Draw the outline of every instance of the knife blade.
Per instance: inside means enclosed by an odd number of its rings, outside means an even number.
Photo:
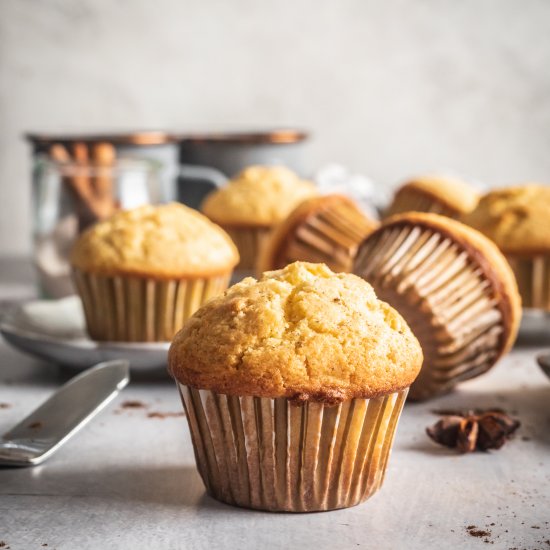
[[[13,466],[25,466],[36,465],[47,459],[71,437],[104,408],[129,383],[129,362],[125,360],[115,360],[101,363],[88,369],[70,380],[23,420],[3,435],[0,441],[0,465]]]

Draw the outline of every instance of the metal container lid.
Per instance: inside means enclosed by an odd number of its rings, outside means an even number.
[[[64,133],[42,133],[30,132],[23,136],[34,146],[35,150],[44,150],[55,144],[71,145],[78,142],[88,144],[105,142],[120,146],[128,145],[141,146],[152,146],[170,143],[225,143],[248,144],[289,144],[303,141],[308,138],[308,133],[302,130],[281,128],[262,131],[222,131],[184,132],[151,130],[122,132]]]
[[[303,130],[288,128],[281,128],[262,131],[242,131],[198,132],[189,133],[181,135],[179,140],[182,144],[191,143],[215,143],[256,144],[290,144],[305,141],[309,136],[308,132]]]
[[[169,143],[177,143],[180,139],[178,134],[161,131],[152,131],[114,132],[74,133],[40,133],[30,132],[23,135],[37,149],[43,149],[55,144],[70,145],[74,143],[81,143],[90,144],[102,142],[106,142],[115,145],[125,145],[148,146],[159,145]]]

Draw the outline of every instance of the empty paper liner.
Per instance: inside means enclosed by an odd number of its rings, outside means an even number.
[[[295,261],[305,261],[315,263],[324,263],[337,272],[350,272],[359,244],[376,228],[377,223],[367,218],[353,201],[337,194],[314,198],[304,202],[293,211],[287,220],[277,227],[265,247],[260,264],[262,271],[281,268]]]
[[[285,398],[270,399],[266,398],[229,396],[179,385],[191,432],[197,466],[209,494],[220,501],[239,506],[270,511],[304,512],[321,511],[353,506],[364,501],[379,489],[383,480],[398,419],[407,393],[407,389],[372,399],[355,399],[332,406],[314,402],[296,405]]]
[[[379,298],[386,301],[402,314],[421,344],[424,354],[424,362],[420,374],[411,387],[410,398],[423,399],[450,391],[456,384],[484,373],[494,364],[502,352],[509,329],[505,324],[498,301],[493,280],[486,276],[474,253],[470,254],[463,246],[437,229],[404,223],[387,226],[370,236],[360,248],[353,271],[372,284]]]
[[[228,286],[230,274],[208,278],[156,280],[148,278],[113,276],[115,277],[93,275],[74,270],[73,277],[75,285],[82,300],[88,332],[92,339],[102,341],[116,341],[139,342],[169,341],[191,315],[207,300],[222,293]]]

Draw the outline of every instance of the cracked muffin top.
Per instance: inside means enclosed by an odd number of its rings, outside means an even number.
[[[281,221],[301,202],[307,198],[318,194],[313,183],[302,179],[292,171],[282,166],[251,166],[241,172],[224,187],[208,195],[201,207],[204,214],[217,223],[230,226],[261,227],[268,227]]]
[[[77,241],[71,255],[71,266],[83,271],[108,276],[124,275],[160,278],[178,278],[207,276],[225,273],[237,264],[239,257],[236,247],[223,229],[213,223],[197,211],[178,203],[156,206],[147,205],[135,209],[118,212],[109,219],[96,224],[83,233]]]
[[[504,253],[518,255],[529,255],[550,252],[550,187],[539,184],[526,184],[526,185],[494,190],[483,196],[475,210],[462,218],[463,222],[473,227],[484,234],[497,244]]]
[[[285,397],[300,401],[308,400],[333,403],[357,397],[368,398],[393,392],[409,386],[415,379],[422,365],[423,355],[419,344],[404,320],[394,309],[377,298],[371,286],[361,278],[350,274],[336,274],[323,264],[296,262],[280,270],[264,273],[260,280],[248,278],[232,287],[221,296],[213,299],[197,311],[174,338],[169,353],[169,370],[181,384],[225,394],[276,398]]]

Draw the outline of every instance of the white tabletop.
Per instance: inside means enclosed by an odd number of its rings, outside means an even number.
[[[526,347],[517,348],[486,375],[462,385],[454,394],[425,404],[407,404],[401,418],[384,487],[370,501],[351,509],[315,514],[273,514],[240,509],[221,504],[207,496],[196,469],[187,425],[184,416],[156,417],[153,413],[181,413],[181,405],[174,384],[161,374],[155,379],[134,380],[116,401],[46,463],[38,467],[21,469],[0,469],[0,540],[13,550],[25,549],[146,548],[210,549],[223,548],[256,549],[260,548],[373,549],[479,548],[491,543],[495,549],[550,548],[550,382],[534,363],[534,355],[543,348]],[[425,434],[425,428],[438,419],[430,410],[441,408],[504,408],[523,423],[516,437],[498,452],[461,455],[435,445]],[[0,434],[23,417],[69,377],[57,367],[26,357],[0,343],[0,402],[10,405],[0,409]],[[0,284],[0,297],[15,297],[9,284],[16,284],[17,292],[30,292],[22,282]],[[141,401],[145,408],[130,409],[120,407],[125,400]],[[468,525],[491,533],[479,538],[468,534]]]

